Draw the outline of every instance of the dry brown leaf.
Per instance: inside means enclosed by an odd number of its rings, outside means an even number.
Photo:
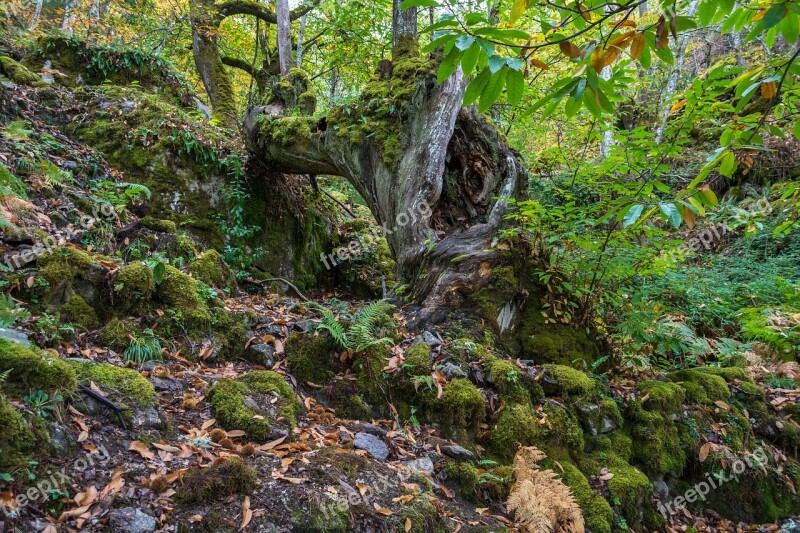
[[[393,512],[390,510],[381,506],[377,503],[373,503],[373,506],[377,512],[385,516],[392,516]]]
[[[140,454],[143,458],[147,460],[151,460],[154,458],[154,454],[148,449],[147,445],[140,441],[136,440],[131,442],[128,449],[130,451],[134,451]]]
[[[713,445],[709,442],[705,442],[701,447],[699,451],[699,459],[701,463],[705,461],[707,458],[711,450],[712,446]]]

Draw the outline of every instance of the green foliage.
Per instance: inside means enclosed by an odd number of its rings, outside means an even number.
[[[389,313],[395,306],[385,301],[381,300],[366,305],[360,308],[354,314],[342,313],[336,314],[332,311],[318,304],[308,305],[311,309],[317,311],[322,317],[321,322],[314,327],[318,330],[326,330],[341,348],[355,352],[364,352],[377,345],[391,345],[395,342],[389,337],[380,337],[379,328],[385,324]]]
[[[30,317],[30,315],[25,308],[19,307],[9,295],[4,294],[0,294],[0,327],[7,328],[13,326],[16,322],[24,320]]]
[[[159,340],[151,329],[144,329],[142,336],[133,336],[130,340],[129,346],[125,349],[124,356],[125,361],[131,361],[139,365],[152,360],[162,360],[162,348]]]
[[[61,395],[57,393],[52,394],[52,396],[43,390],[36,390],[25,396],[23,399],[30,409],[42,418],[47,418],[56,408],[56,404],[60,403],[63,399]]]

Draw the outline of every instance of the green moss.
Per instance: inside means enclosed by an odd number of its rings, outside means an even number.
[[[140,220],[140,224],[146,228],[157,232],[175,234],[178,228],[176,223],[170,220],[157,219],[151,216],[145,216]]]
[[[577,361],[592,364],[600,355],[599,348],[583,329],[578,329],[565,324],[555,324],[547,323],[542,311],[534,306],[529,306],[520,319],[520,324],[516,332],[516,336],[519,340],[523,358],[539,361],[570,365]]]
[[[270,118],[262,114],[259,118],[259,124],[263,133],[261,141],[280,146],[287,147],[309,143],[318,132],[317,127],[317,120],[312,117],[301,116],[293,117]]]
[[[422,343],[418,343],[409,348],[405,354],[404,371],[409,376],[428,376],[433,372],[432,357],[432,351],[429,345]]]
[[[211,328],[217,343],[221,349],[219,355],[219,360],[233,360],[247,356],[246,347],[249,338],[248,328],[250,321],[250,313],[229,311],[224,308],[214,308],[211,313]],[[263,364],[263,359],[251,359],[252,363]]]
[[[155,291],[155,284],[152,269],[142,261],[136,261],[121,267],[115,283],[119,286],[119,293],[122,299],[122,303],[131,302],[139,302],[149,299]]]
[[[516,453],[518,444],[527,445],[535,444],[537,433],[538,419],[534,415],[532,408],[526,404],[514,404],[506,407],[497,423],[491,432],[491,444],[489,451],[503,462],[511,462]]]
[[[486,417],[485,403],[477,387],[467,379],[460,378],[451,381],[445,385],[441,397],[435,400],[430,411],[431,417],[439,423],[446,434],[462,442],[468,442],[475,434]]]
[[[682,387],[674,383],[653,380],[638,382],[637,388],[643,397],[647,395],[647,399],[644,403],[648,409],[671,414],[679,412],[683,403],[685,395]]]
[[[0,66],[3,70],[14,82],[29,85],[41,80],[41,78],[29,70],[22,64],[7,56],[0,56]]]
[[[144,409],[157,405],[157,395],[151,382],[134,370],[109,364],[100,364],[89,361],[70,360],[66,362],[80,381],[87,383],[92,382],[99,386],[109,396],[125,403]]]
[[[8,401],[4,395],[0,394],[0,471],[6,472],[11,467],[22,465],[27,462],[38,448],[36,437],[23,417]]]
[[[90,255],[80,250],[69,247],[62,247],[41,254],[37,259],[40,275],[52,285],[65,284],[70,284],[75,277],[89,270],[94,262]]]
[[[404,528],[407,519],[411,521],[412,526],[408,533],[447,533],[451,531],[450,525],[447,519],[431,501],[430,497],[424,493],[416,497],[402,508],[395,516],[389,519],[387,525],[389,531],[398,531]]]
[[[139,330],[130,324],[119,319],[112,319],[102,328],[97,338],[97,340],[101,345],[116,351],[121,351],[127,348],[130,343],[131,337],[138,336]]]
[[[510,361],[490,356],[484,359],[484,367],[490,383],[492,383],[499,392],[502,400],[509,403],[519,403],[530,402],[531,398],[526,387],[521,378],[519,368]]]
[[[86,329],[92,329],[98,326],[98,319],[94,309],[86,303],[86,301],[79,295],[73,295],[61,308],[61,312],[66,314],[69,321],[74,323]]]
[[[552,364],[545,364],[544,368],[546,375],[546,380],[553,382],[559,394],[566,396],[574,396],[586,394],[595,389],[595,382],[586,374],[573,368],[567,366]]]
[[[223,379],[214,384],[208,392],[207,396],[215,416],[223,427],[230,430],[236,429],[244,431],[249,439],[256,441],[266,441],[272,434],[271,427],[281,417],[290,430],[295,427],[298,414],[302,408],[295,394],[279,374],[269,371],[258,371],[243,375],[236,380]],[[263,402],[257,401],[258,395],[263,396]],[[255,401],[249,401],[249,396]]]
[[[179,313],[183,321],[188,327],[206,328],[211,321],[211,315],[206,303],[198,294],[197,282],[190,276],[171,266],[166,266],[162,282],[158,287],[157,294],[160,300]]]
[[[461,363],[466,363],[481,360],[486,360],[490,355],[486,348],[481,344],[471,339],[465,338],[461,338],[454,341],[446,348],[456,362]]]
[[[236,457],[229,457],[217,460],[212,466],[203,469],[194,467],[181,479],[180,487],[173,499],[181,506],[205,503],[236,494],[246,495],[251,493],[255,490],[257,479],[257,471],[244,463],[243,459]]]
[[[300,111],[304,115],[313,115],[316,109],[317,99],[313,92],[309,92],[311,91],[300,94],[297,101],[297,105]]]
[[[652,487],[646,475],[632,466],[614,466],[609,469],[615,476],[608,481],[608,489],[614,506],[621,512],[630,528],[635,531],[642,531],[645,517],[644,510],[651,506],[650,502]]]
[[[330,378],[344,369],[335,354],[335,348],[333,342],[327,334],[316,335],[293,333],[288,338],[285,347],[287,365],[291,373],[300,380],[321,385],[327,383]]]
[[[476,467],[469,463],[463,462],[451,461],[446,462],[444,469],[447,479],[454,483],[459,494],[466,497],[470,498],[474,497],[479,477]]]
[[[688,369],[670,373],[668,376],[672,381],[680,384],[686,392],[686,396],[688,400],[705,405],[710,405],[717,401],[729,401],[731,393],[724,378],[720,376],[701,371],[697,369]]]
[[[610,505],[600,494],[591,487],[587,479],[577,467],[569,462],[559,462],[564,471],[556,467],[552,470],[561,476],[562,480],[570,489],[581,509],[587,528],[594,533],[610,533],[614,515]]]
[[[212,287],[223,290],[227,290],[231,294],[235,293],[237,289],[237,285],[235,276],[233,272],[225,262],[223,258],[216,250],[210,249],[199,255],[191,264],[189,268],[190,273],[197,279]]]
[[[26,394],[31,390],[43,390],[49,392],[59,392],[63,395],[71,394],[75,389],[77,384],[75,374],[71,368],[64,361],[41,354],[34,350],[0,338],[0,372],[11,371],[5,383],[11,389]]]

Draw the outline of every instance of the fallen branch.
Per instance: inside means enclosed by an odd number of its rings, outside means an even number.
[[[103,395],[82,384],[78,384],[78,392],[90,397],[109,409],[115,412],[123,428],[127,430],[127,427],[122,416],[122,412],[130,409],[121,407],[110,400]]]

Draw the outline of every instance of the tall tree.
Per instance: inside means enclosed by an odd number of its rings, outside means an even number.
[[[287,75],[292,65],[292,57],[291,36],[290,17],[289,4],[288,0],[276,0],[277,34],[277,41],[280,71],[281,75]]]
[[[232,128],[239,128],[239,122],[235,96],[232,80],[225,64],[252,71],[247,64],[233,60],[225,60],[219,49],[220,25],[225,18],[235,15],[250,15],[267,24],[278,24],[278,18],[276,12],[271,11],[255,0],[228,0],[219,2],[212,0],[189,0],[192,35],[192,49],[196,67],[208,95],[213,112],[214,118]],[[318,5],[321,0],[311,0],[287,13],[289,21],[295,20]],[[289,56],[291,61],[291,47],[289,43]]]

